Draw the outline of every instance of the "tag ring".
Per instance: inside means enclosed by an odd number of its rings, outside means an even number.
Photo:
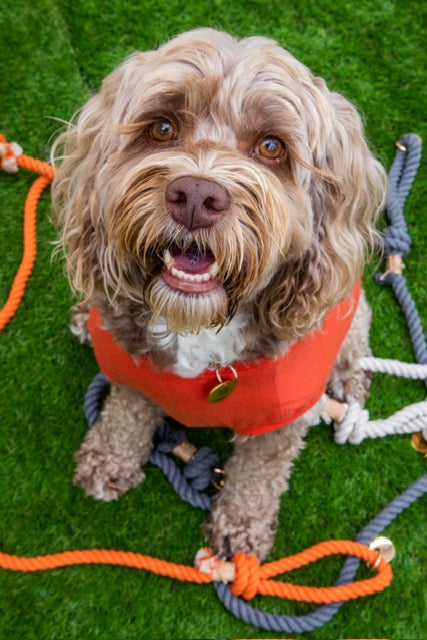
[[[232,365],[228,365],[228,368],[232,371],[234,378],[234,382],[237,382],[238,378],[238,375],[236,370]],[[219,369],[216,369],[215,371],[219,384],[223,384],[224,382],[221,376]]]

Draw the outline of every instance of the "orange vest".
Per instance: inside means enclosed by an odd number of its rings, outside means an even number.
[[[165,413],[188,427],[204,426],[229,427],[242,435],[255,435],[270,432],[294,420],[316,404],[324,392],[340,348],[353,319],[360,293],[360,281],[353,287],[353,294],[332,308],[326,316],[322,328],[293,343],[286,354],[275,359],[262,358],[256,361],[233,364],[238,376],[236,387],[230,396],[215,404],[208,402],[208,394],[218,382],[215,370],[208,370],[193,378],[185,378],[170,372],[158,370],[148,356],[131,356],[115,340],[112,334],[104,328],[99,311],[95,308],[91,309],[88,323],[94,346],[95,356],[100,367],[111,381],[137,389],[164,409]],[[233,379],[230,367],[218,370],[222,380]]]

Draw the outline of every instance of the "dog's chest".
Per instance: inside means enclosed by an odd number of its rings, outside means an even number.
[[[164,323],[160,321],[156,325],[152,326],[150,332],[152,337],[160,348],[173,353],[175,362],[172,368],[174,373],[183,377],[194,377],[200,374],[206,369],[219,368],[229,365],[241,359],[241,355],[246,347],[245,329],[247,325],[247,319],[242,315],[237,315],[226,325],[220,329],[214,328],[201,329],[197,334],[176,334],[167,331]]]

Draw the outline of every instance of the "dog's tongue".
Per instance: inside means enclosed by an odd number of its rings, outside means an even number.
[[[214,256],[209,251],[201,252],[196,246],[192,245],[188,249],[182,250],[175,246],[171,248],[171,254],[175,260],[175,266],[182,271],[189,273],[202,273],[207,271],[211,264],[215,262]]]

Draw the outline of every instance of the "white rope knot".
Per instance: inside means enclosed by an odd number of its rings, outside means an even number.
[[[385,419],[370,420],[369,412],[354,400],[345,405],[329,400],[326,406],[326,411],[329,415],[329,422],[334,419],[335,441],[340,444],[344,444],[348,442],[352,444],[360,444],[365,438],[377,438],[395,434],[410,434],[421,431],[427,434],[427,400],[409,405]],[[400,362],[396,360],[384,359],[370,357],[360,359],[358,363],[361,369],[415,379],[427,379],[427,365]]]
[[[351,401],[347,406],[344,415],[340,421],[335,421],[334,425],[335,431],[335,441],[339,444],[344,444],[347,442],[354,444],[358,444],[366,438],[367,428],[370,419],[369,412],[361,407],[357,401]]]

